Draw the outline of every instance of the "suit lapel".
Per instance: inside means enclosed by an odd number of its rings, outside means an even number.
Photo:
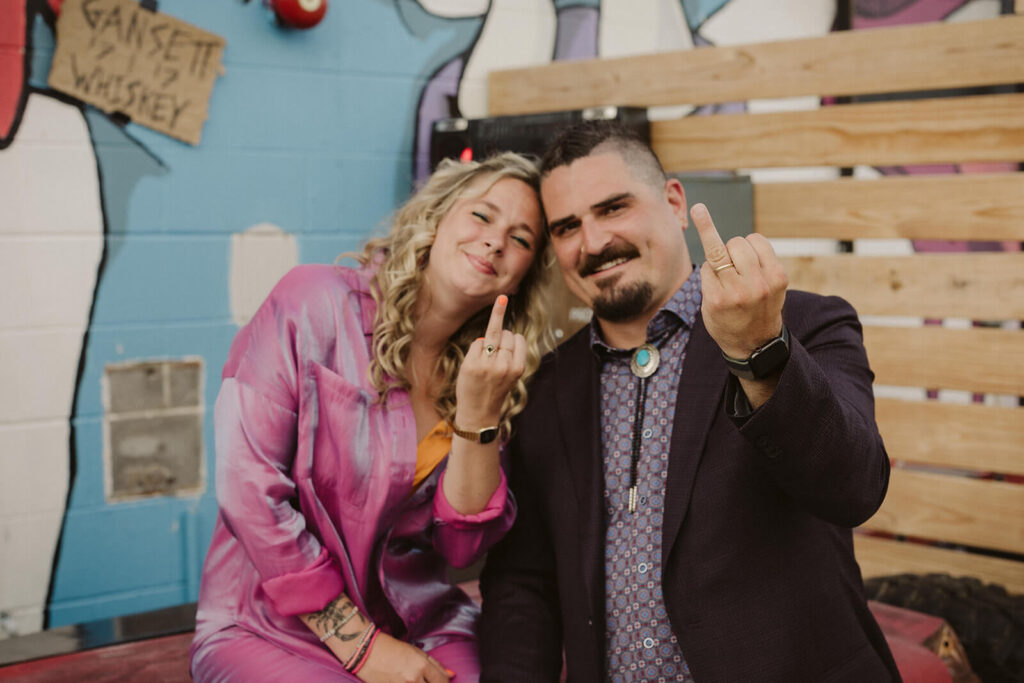
[[[559,349],[559,381],[556,388],[558,419],[562,427],[563,449],[571,477],[566,490],[575,496],[576,519],[565,520],[564,524],[578,533],[582,576],[586,593],[596,616],[603,615],[604,606],[603,533],[603,473],[600,443],[599,400],[599,368],[596,357],[590,346],[589,331],[585,327],[582,333]]]
[[[709,336],[704,326],[702,317],[698,314],[688,345],[677,397],[669,457],[669,467],[666,481],[662,565],[666,564],[688,509],[696,473],[714,417],[720,409],[728,372],[721,358],[718,346]]]

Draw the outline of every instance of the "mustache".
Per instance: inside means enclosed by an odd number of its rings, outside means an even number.
[[[637,248],[630,244],[618,244],[607,247],[598,254],[586,254],[578,269],[579,276],[586,277],[592,274],[605,263],[622,258],[630,259],[639,257],[639,252]]]

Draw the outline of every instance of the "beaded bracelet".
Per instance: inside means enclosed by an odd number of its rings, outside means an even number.
[[[377,629],[373,623],[371,622],[362,633],[357,643],[353,654],[343,665],[345,669],[351,673],[353,668],[360,660],[365,653],[364,647]]]
[[[351,673],[354,674],[358,673],[360,669],[364,666],[369,659],[370,653],[375,642],[381,631],[377,628],[369,640],[367,644],[362,658],[356,666],[352,669]]]
[[[371,633],[367,636],[366,640],[362,643],[360,651],[355,661],[352,666],[354,671],[361,667],[362,665],[368,657],[372,645],[380,631],[380,629],[375,627]]]

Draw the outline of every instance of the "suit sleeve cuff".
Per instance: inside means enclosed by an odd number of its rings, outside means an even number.
[[[345,584],[336,565],[330,557],[326,549],[323,549],[312,565],[300,571],[267,579],[261,585],[273,608],[281,615],[291,616],[313,612],[323,609],[328,603],[344,591]]]

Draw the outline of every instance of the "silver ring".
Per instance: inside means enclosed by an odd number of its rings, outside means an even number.
[[[493,355],[496,351],[496,347],[492,344],[485,344],[484,349],[485,354],[489,356]]]
[[[713,272],[717,273],[728,268],[735,268],[734,263],[730,262],[723,265],[713,268]]]

